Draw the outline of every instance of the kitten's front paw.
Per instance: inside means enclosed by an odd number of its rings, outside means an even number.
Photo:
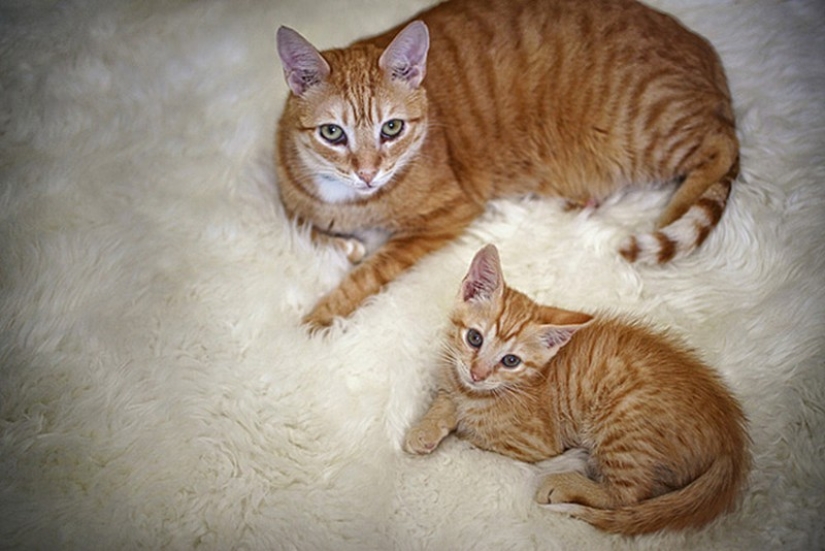
[[[420,455],[428,454],[432,452],[446,435],[446,433],[433,423],[422,423],[415,426],[408,431],[405,438],[404,449],[409,453]]]

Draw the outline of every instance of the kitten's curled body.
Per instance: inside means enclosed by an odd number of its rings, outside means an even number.
[[[418,15],[415,22],[345,48],[317,52],[294,32],[282,28],[279,50],[292,91],[279,125],[277,138],[279,189],[288,214],[313,226],[316,236],[357,237],[361,230],[376,229],[386,232],[389,241],[319,304],[305,321],[326,326],[337,315],[348,315],[364,299],[427,253],[456,238],[492,198],[530,194],[565,198],[576,204],[595,204],[627,186],[679,184],[654,233],[629,237],[621,251],[630,261],[663,262],[684,254],[700,244],[720,218],[738,168],[738,146],[729,91],[719,59],[709,42],[684,28],[674,19],[631,0],[450,0]],[[347,141],[332,144],[319,137],[319,130],[330,123],[345,129]],[[383,123],[402,120],[403,128],[399,136],[378,135]]]
[[[429,453],[452,431],[479,447],[528,462],[540,462],[573,449],[585,450],[590,459],[578,471],[549,474],[540,481],[535,499],[609,531],[630,534],[703,526],[734,506],[747,476],[750,459],[743,411],[717,375],[675,339],[619,317],[588,315],[540,305],[504,284],[494,249],[478,253],[454,310],[447,348],[449,360],[442,365],[438,395],[428,413],[407,434],[405,448],[414,453]],[[511,369],[505,366],[507,355],[518,357],[519,363]],[[477,330],[482,343],[476,347],[468,334]]]

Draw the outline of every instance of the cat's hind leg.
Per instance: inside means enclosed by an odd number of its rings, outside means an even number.
[[[679,186],[657,222],[657,229],[653,232],[627,236],[620,246],[620,253],[627,261],[648,264],[664,263],[683,256],[702,244],[710,232],[719,222],[725,209],[732,184],[739,172],[738,145],[732,129],[726,129],[727,133],[721,132],[717,135],[706,138],[696,154],[702,161],[696,161],[696,166],[688,169],[684,180]]]
[[[603,484],[597,482],[592,479],[593,467],[589,450],[582,448],[572,448],[559,455],[536,464],[539,473],[538,484],[535,494],[535,500],[541,504],[578,503],[600,508],[609,508],[615,501],[606,490]]]
[[[656,223],[658,229],[666,227],[685,215],[693,207],[705,210],[711,226],[717,223],[726,205],[732,182],[738,174],[739,169],[738,156],[738,144],[732,129],[727,128],[717,133],[706,136],[701,145],[697,147],[697,155],[701,160],[694,161],[697,165],[688,169],[684,181],[680,184]]]
[[[540,479],[535,495],[535,500],[541,504],[564,504],[575,503],[601,509],[613,509],[617,504],[612,494],[604,484],[595,481],[580,472],[565,472],[546,475]]]
[[[619,461],[611,457],[591,456],[587,464],[588,470],[548,474],[540,479],[535,496],[537,502],[544,504],[578,504],[597,509],[614,509],[638,504],[642,501],[664,493],[675,484],[671,476],[662,478],[672,472],[669,468],[660,464],[641,450],[635,450],[633,462]],[[570,508],[561,507],[554,510],[569,512]]]
[[[547,475],[568,472],[578,472],[582,474],[587,474],[589,469],[590,454],[588,450],[584,448],[570,448],[560,454],[534,464],[535,469],[539,477],[543,477]]]

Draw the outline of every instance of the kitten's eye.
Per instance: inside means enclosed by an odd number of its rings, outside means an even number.
[[[507,368],[511,369],[516,367],[521,364],[522,360],[517,356],[512,354],[508,354],[503,356],[501,360],[502,365]]]
[[[398,137],[401,133],[404,128],[404,122],[399,119],[393,119],[384,123],[381,129],[381,136],[383,140],[392,140]]]
[[[347,140],[346,135],[340,126],[333,124],[327,124],[319,127],[319,133],[322,138],[328,142],[335,145],[344,144]]]
[[[466,336],[466,340],[469,345],[474,348],[480,348],[483,342],[483,337],[480,332],[474,329],[468,329]]]

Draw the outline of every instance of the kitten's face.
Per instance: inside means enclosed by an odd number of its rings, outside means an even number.
[[[543,376],[544,368],[557,351],[543,344],[541,326],[523,318],[517,318],[518,314],[507,309],[488,308],[483,305],[461,305],[454,313],[452,332],[447,346],[448,354],[459,382],[468,390],[479,392],[492,392],[512,390]]]
[[[544,376],[549,363],[561,347],[565,346],[576,331],[590,322],[593,316],[538,304],[522,293],[507,286],[504,281],[497,249],[492,245],[488,245],[476,253],[469,270],[462,282],[451,318],[452,332],[447,347],[447,354],[452,363],[458,382],[467,389],[478,392],[518,391],[519,386],[533,382]]]
[[[319,196],[326,202],[335,203],[356,200],[371,196],[387,185],[418,153],[426,135],[426,100],[422,90],[413,90],[402,84],[392,82],[380,75],[365,75],[366,83],[354,83],[352,72],[347,79],[330,78],[329,82],[308,93],[301,101],[297,146],[300,157],[308,173],[312,174]]]

